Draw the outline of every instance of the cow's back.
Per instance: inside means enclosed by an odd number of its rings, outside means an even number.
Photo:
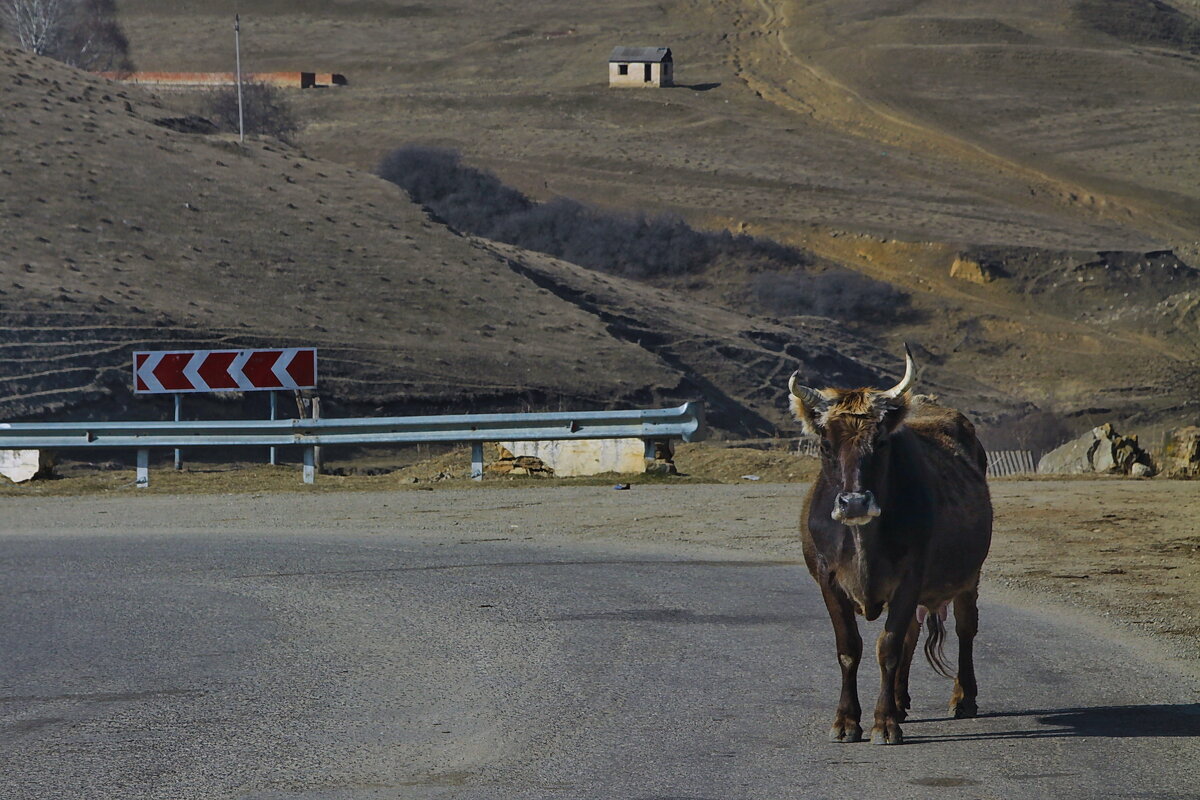
[[[952,566],[951,573],[962,571],[966,574],[977,569],[985,557],[990,546],[992,523],[992,508],[986,478],[987,456],[971,422],[957,410],[941,406],[929,399],[917,397],[905,422],[921,446],[923,463],[927,471],[926,480],[934,506],[934,522],[928,555],[930,565]]]
[[[979,441],[973,424],[957,410],[940,405],[926,396],[917,396],[913,400],[904,424],[916,434],[924,446],[925,452],[932,460],[932,465],[977,471],[981,478],[986,474],[987,462],[986,452]]]

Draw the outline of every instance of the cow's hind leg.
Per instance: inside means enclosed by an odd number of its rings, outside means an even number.
[[[831,576],[825,576],[820,582],[821,589],[833,626],[839,663],[842,677],[841,695],[829,739],[836,742],[856,742],[862,740],[861,711],[857,689],[857,671],[861,658],[863,645],[850,601],[840,589],[833,585]]]
[[[914,614],[905,638],[899,667],[896,674],[895,689],[895,703],[897,710],[897,718],[902,722],[907,718],[907,711],[911,708],[911,698],[909,692],[909,676],[913,657],[920,635],[920,626]]]
[[[977,687],[973,661],[973,642],[978,629],[978,577],[975,584],[968,590],[955,597],[953,607],[958,644],[958,671],[949,708],[955,718],[964,718],[975,717],[977,713]]]

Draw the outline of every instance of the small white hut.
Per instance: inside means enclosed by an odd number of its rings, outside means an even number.
[[[618,46],[613,49],[609,59],[610,87],[665,87],[673,85],[673,62],[671,50],[665,47],[626,47]]]

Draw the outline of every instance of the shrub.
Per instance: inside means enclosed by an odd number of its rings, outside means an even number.
[[[243,122],[245,133],[271,136],[289,143],[300,126],[290,103],[281,89],[261,82],[244,81],[242,87]],[[203,104],[203,112],[221,131],[237,133],[239,128],[238,92],[236,84],[208,91]]]

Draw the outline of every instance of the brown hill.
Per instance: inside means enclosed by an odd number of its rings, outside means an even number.
[[[1195,0],[1012,2],[916,0],[672,0],[668,3],[445,0],[441,2],[295,3],[263,0],[242,4],[244,56],[250,69],[334,69],[350,79],[348,88],[294,95],[308,123],[299,139],[312,153],[367,168],[394,146],[412,142],[454,147],[533,197],[568,195],[617,209],[676,210],[695,222],[769,234],[910,290],[916,314],[899,326],[844,319],[858,334],[895,350],[902,336],[922,341],[936,365],[1067,415],[1076,428],[1112,417],[1148,426],[1197,414],[1197,293],[1185,270],[1177,280],[1160,268],[1158,252],[1195,267],[1200,250],[1200,167],[1193,154],[1200,129],[1194,98],[1200,95]],[[230,61],[230,7],[126,0],[121,11],[141,68],[224,70]],[[614,44],[670,44],[679,88],[657,91],[612,91],[605,86],[605,57]],[[742,312],[756,310],[743,272],[716,273],[662,285]],[[1004,277],[984,286],[948,277],[958,256],[986,260]]]
[[[297,98],[310,121],[302,140],[325,157],[370,168],[387,149],[409,141],[460,147],[470,158],[537,196],[572,195],[619,207],[673,207],[700,217],[720,216],[766,225],[816,224],[905,239],[1107,250],[1157,248],[1167,240],[1196,241],[1197,166],[1188,155],[1200,129],[1194,106],[1200,81],[1191,35],[1194,18],[1161,2],[1069,0],[1003,3],[975,0],[950,5],[932,0],[678,0],[653,4],[624,0],[604,4],[535,0],[517,4],[461,0],[437,2],[299,3],[260,0],[242,4],[244,60],[250,69],[335,69],[351,79],[348,90],[301,93]],[[231,5],[128,0],[120,5],[136,61],[144,69],[227,70],[231,57]],[[680,87],[667,91],[608,91],[605,60],[614,43],[652,41],[672,46]]]
[[[4,417],[145,414],[148,409],[128,396],[132,349],[183,346],[315,345],[321,350],[322,394],[338,410],[423,411],[663,403],[704,396],[712,407],[714,424],[732,430],[764,433],[783,420],[781,386],[798,362],[824,380],[885,381],[897,366],[895,356],[813,325],[797,330],[689,301],[673,293],[598,275],[541,256],[462,236],[431,220],[394,185],[270,141],[247,141],[177,132],[173,112],[155,98],[27,54],[5,49],[0,52],[0,106],[3,110],[0,281],[0,412]]]
[[[896,353],[901,337],[921,341],[931,373],[955,399],[994,421],[1031,403],[1061,413],[1074,428],[1113,418],[1148,427],[1197,415],[1197,292],[1192,271],[1200,241],[1195,158],[1189,157],[1200,130],[1195,108],[1200,72],[1193,46],[1196,3],[1060,1],[1007,3],[870,0],[674,0],[665,4],[452,0],[442,2],[302,3],[260,0],[242,4],[244,57],[248,70],[309,69],[345,73],[350,87],[293,96],[307,123],[299,138],[305,152],[360,168],[372,168],[391,147],[410,142],[451,146],[536,198],[566,194],[618,209],[678,210],[691,220],[775,236],[910,291],[913,313],[899,323],[761,319],[745,271],[725,270],[660,284],[678,314],[644,309],[647,290],[615,280],[605,309],[580,301],[572,282],[585,277],[539,256],[503,251],[504,263],[536,264],[543,288],[603,329],[638,331],[608,355],[639,351],[641,393],[614,386],[584,396],[615,402],[680,396],[703,385],[757,426],[782,418],[775,386],[812,339],[774,351],[794,330],[832,343],[882,374],[893,362],[862,340]],[[231,5],[125,0],[120,8],[139,68],[224,71],[231,59]],[[362,376],[345,381],[351,395],[384,403],[460,403],[476,389],[460,375],[481,375],[480,397],[554,403],[557,376],[492,377],[497,361],[485,347],[485,365],[437,354],[453,367],[418,382],[414,367],[393,390],[369,392]],[[254,204],[255,212],[301,247],[347,269],[355,256],[300,228],[332,215],[340,225],[390,223],[395,191],[375,185],[378,200],[347,201],[357,188],[312,190],[353,210]],[[674,48],[679,89],[615,92],[604,87],[604,58],[613,44],[660,43]],[[337,309],[338,326],[316,321],[343,347],[357,306],[329,276],[299,292],[290,272],[281,281],[310,307]],[[367,361],[360,347],[345,374],[366,376],[392,380],[386,361]],[[948,274],[957,261],[984,263],[995,281],[975,284]],[[424,334],[387,309],[376,313],[395,328],[379,347]],[[593,341],[561,337],[561,357],[590,359]],[[303,161],[304,154],[259,143],[253,158]],[[160,330],[198,337],[188,318],[172,311]],[[239,316],[203,331],[248,340]],[[487,243],[452,237],[488,264],[499,251]],[[254,330],[274,338],[296,320],[279,314]],[[324,162],[325,179],[372,182]],[[241,239],[216,235],[217,267]],[[402,235],[440,237],[445,231],[426,219],[431,229],[403,226]],[[385,236],[369,255],[382,263],[396,253]],[[260,229],[233,225],[248,244],[269,239]],[[172,93],[164,102],[187,110],[195,97]],[[710,319],[726,319],[719,336],[702,336]],[[844,362],[821,376],[858,374]],[[238,285],[249,297],[262,298],[249,278]],[[425,299],[433,320],[447,308]],[[438,363],[414,355],[421,369]]]

